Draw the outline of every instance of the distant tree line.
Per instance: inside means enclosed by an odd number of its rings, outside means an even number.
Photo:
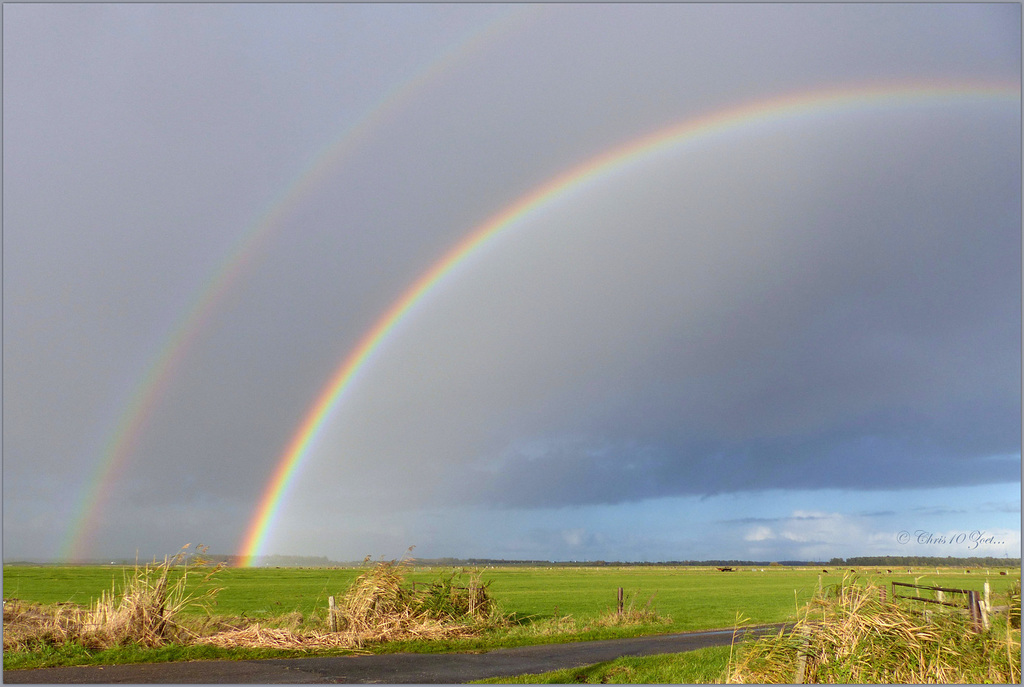
[[[891,568],[906,567],[962,567],[966,568],[1011,567],[1021,568],[1021,558],[971,557],[882,556],[863,556],[846,558],[834,557],[827,562],[802,560],[764,561],[729,559],[647,561],[607,561],[603,560],[583,561],[520,560],[480,558],[453,558],[413,559],[417,565],[437,567],[475,567],[488,566],[511,567],[624,567],[663,566],[737,567],[802,566],[865,567],[870,566]],[[258,557],[256,565],[263,567],[360,567],[364,562],[340,562],[331,560],[325,556],[304,556],[268,555]],[[208,554],[203,557],[211,564],[237,565],[244,560],[242,556]],[[113,561],[94,561],[93,564],[132,564],[136,559],[118,559]],[[41,562],[19,561],[5,561],[3,565],[39,565]]]
[[[416,559],[416,563],[425,566],[498,566],[503,567],[518,566],[541,567],[640,567],[645,566],[756,567],[782,566],[786,567],[813,566],[853,567],[860,566],[897,567],[995,567],[1020,567],[1021,558],[970,557],[879,556],[863,556],[865,557],[833,558],[829,561],[797,560],[765,561],[730,559],[674,560],[652,562],[591,560],[587,561],[513,560],[502,559],[456,558]]]
[[[1021,558],[973,557],[956,557],[896,556],[863,556],[865,557],[833,558],[827,564],[833,566],[868,566],[901,567],[974,567],[978,568],[993,567],[1021,567]]]
[[[536,567],[617,567],[670,566],[678,567],[691,566],[756,566],[760,567],[775,566],[796,566],[823,565],[821,561],[756,561],[731,559],[693,560],[641,561],[572,560],[568,561],[490,559],[470,558],[446,558],[424,559],[417,558],[415,563],[426,566],[488,566],[511,567],[515,566]]]
[[[336,563],[330,560],[325,556],[304,556],[282,555],[267,555],[258,557],[259,564],[266,566],[291,567],[326,567],[336,565]]]

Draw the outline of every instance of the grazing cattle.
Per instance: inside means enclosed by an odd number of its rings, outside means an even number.
[[[1007,572],[1001,570],[999,574],[1003,576],[1007,575]]]
[[[719,571],[726,572],[730,572],[734,571],[734,569],[730,567],[719,567],[717,568]]]
[[[856,573],[857,572],[856,569],[850,569],[851,574],[852,573]]]
[[[826,569],[822,569],[823,574],[824,573],[828,573],[828,570]]]
[[[891,569],[887,569],[886,572],[890,574],[893,572]]]

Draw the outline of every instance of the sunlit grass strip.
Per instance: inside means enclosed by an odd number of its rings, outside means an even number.
[[[704,684],[720,682],[724,679],[730,652],[730,646],[699,649],[687,652],[643,657],[625,657],[582,667],[563,669],[542,673],[492,678],[473,682],[488,684]]]

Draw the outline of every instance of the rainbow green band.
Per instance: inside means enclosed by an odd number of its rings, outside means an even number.
[[[976,98],[1020,103],[1020,85],[967,83],[963,84],[905,84],[813,92],[767,100],[689,120],[610,150],[548,181],[503,210],[471,233],[409,287],[344,359],[313,404],[279,460],[241,544],[242,565],[251,565],[263,549],[292,482],[332,413],[372,354],[414,307],[425,299],[439,282],[486,244],[531,212],[584,185],[662,150],[697,140],[705,136],[740,130],[754,124],[782,120],[801,115],[817,115],[869,106],[899,105]]]

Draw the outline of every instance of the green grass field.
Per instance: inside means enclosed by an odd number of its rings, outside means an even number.
[[[678,567],[510,568],[481,569],[482,580],[490,582],[489,592],[505,612],[540,618],[569,615],[580,617],[600,614],[615,606],[618,586],[638,603],[645,603],[653,596],[652,604],[659,614],[673,620],[663,631],[683,631],[731,627],[739,616],[757,624],[793,619],[798,605],[803,605],[817,588],[820,579],[823,586],[839,582],[848,571],[779,567],[745,568],[726,574],[711,568]],[[328,596],[341,596],[361,570],[355,569],[246,568],[221,570],[213,581],[221,590],[211,611],[218,615],[255,619],[276,617],[293,611],[308,615],[326,609]],[[125,571],[121,567],[25,566],[3,567],[3,596],[30,602],[84,604],[123,582]],[[995,570],[930,569],[894,571],[858,570],[859,577],[881,583],[892,581],[980,589],[987,579],[994,594],[1002,593],[1021,572],[1011,568],[1003,577]],[[444,569],[414,567],[407,579],[425,582],[435,579]]]
[[[734,627],[739,620],[749,624],[791,621],[819,587],[839,583],[849,571],[774,566],[762,568],[744,567],[735,572],[719,572],[715,568],[649,567],[537,568],[486,568],[478,571],[501,611],[521,620],[515,628],[494,631],[482,637],[436,641],[408,641],[373,647],[374,652],[415,651],[425,652],[490,649],[498,647]],[[253,568],[221,570],[211,582],[221,590],[209,610],[213,615],[267,624],[288,615],[301,614],[306,624],[325,625],[328,596],[341,597],[362,569]],[[113,566],[76,567],[62,566],[4,566],[3,571],[4,598],[46,604],[70,602],[85,605],[113,587],[119,588],[132,569]],[[981,590],[987,580],[994,595],[1002,595],[1020,575],[1019,569],[972,570],[930,568],[887,572],[874,569],[857,570],[860,579],[883,584],[895,581]],[[649,599],[658,615],[672,619],[668,623],[609,627],[588,623],[615,608],[618,587],[625,589],[627,601],[643,607]],[[5,656],[5,668],[92,662],[101,656],[68,650],[57,651],[53,656]],[[195,647],[177,652],[103,653],[107,662],[198,658]],[[586,679],[636,681],[638,666],[616,664],[602,668]],[[531,628],[558,625],[549,621],[567,616],[579,621],[571,632],[532,633]],[[451,569],[410,567],[407,580],[429,582]],[[255,657],[259,652],[219,650],[201,657]],[[707,670],[715,670],[722,656],[715,654]]]

